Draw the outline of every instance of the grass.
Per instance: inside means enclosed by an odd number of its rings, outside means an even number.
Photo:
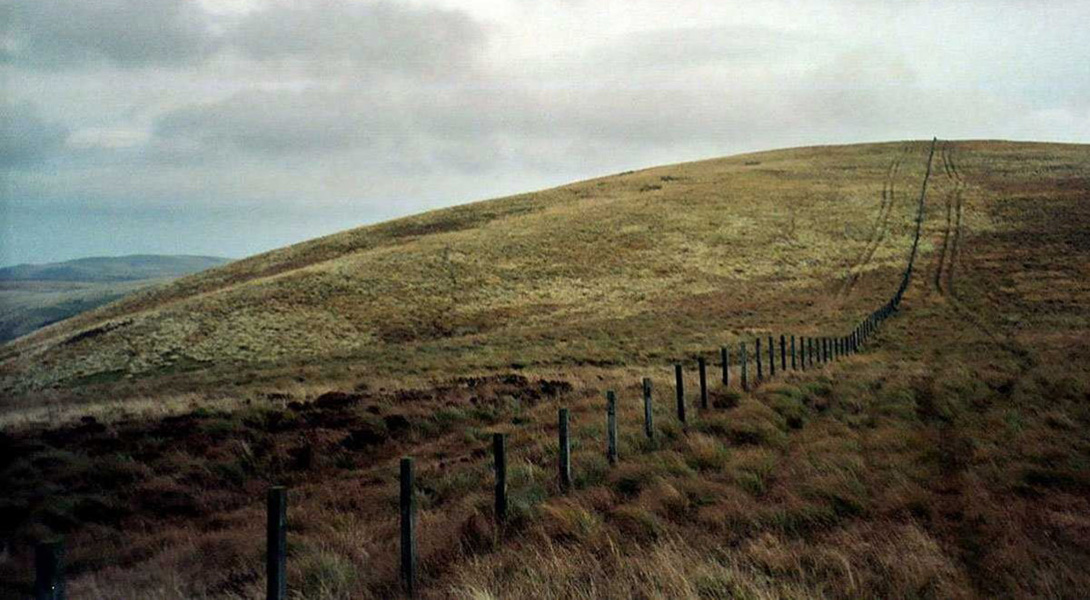
[[[98,388],[65,389],[62,359],[81,357],[80,344],[51,346],[47,334],[13,348],[5,381],[17,391],[0,442],[0,481],[6,487],[0,535],[13,549],[0,570],[4,593],[20,594],[30,571],[30,542],[63,533],[70,549],[72,594],[111,597],[252,597],[262,595],[262,493],[271,481],[289,484],[289,586],[304,598],[383,598],[396,594],[397,458],[408,453],[417,457],[421,583],[424,597],[887,598],[1077,597],[1090,586],[1090,355],[1087,287],[1090,151],[1080,146],[960,142],[936,161],[916,274],[902,306],[861,354],[807,373],[788,372],[748,393],[714,384],[708,411],[695,408],[694,355],[754,335],[827,333],[858,318],[895,288],[903,260],[922,145],[900,144],[793,150],[650,170],[341,234],[179,282],[174,300],[145,296],[130,317],[164,335],[162,318],[202,320],[192,334],[195,348],[228,329],[277,320],[278,299],[350,324],[360,336],[323,343],[321,324],[298,333],[318,345],[289,364],[236,362],[234,377],[212,369],[158,376],[154,370]],[[374,324],[396,310],[366,302],[349,276],[338,295],[319,284],[338,270],[402,268],[405,279],[376,286],[408,286],[426,276],[427,245],[480,270],[445,322],[422,319]],[[507,431],[511,520],[502,530],[491,523],[489,434]],[[575,489],[561,494],[556,482],[556,408],[571,409]],[[269,296],[269,309],[254,321],[217,325],[216,303],[245,305],[254,285]],[[887,167],[904,152],[886,236],[869,247]],[[621,463],[605,463],[604,393],[617,391]],[[673,360],[688,361],[689,423],[673,416]],[[652,377],[656,436],[644,438],[640,378]],[[410,293],[406,316],[451,304],[424,287]],[[956,251],[947,230],[946,205],[955,228],[960,200],[962,226]],[[776,226],[789,216],[775,204],[793,199],[795,228]],[[53,408],[32,414],[25,406],[44,397]],[[119,328],[101,335],[103,360]],[[460,320],[468,311],[483,316],[474,330]],[[338,343],[356,346],[344,355],[322,353]],[[179,311],[197,305],[211,312],[184,318]],[[552,290],[545,310],[533,290]],[[115,390],[112,404],[88,397]],[[36,388],[56,374],[59,389]]]

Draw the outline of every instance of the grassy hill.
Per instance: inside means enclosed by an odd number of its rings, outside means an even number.
[[[788,326],[803,332],[852,322],[872,305],[904,263],[913,230],[914,191],[924,173],[927,143],[898,143],[868,146],[787,150],[645,170],[503,199],[467,205],[345,232],[232,263],[85,315],[4,348],[1,385],[9,394],[111,379],[153,382],[186,371],[199,372],[202,384],[245,370],[262,376],[301,375],[300,369],[347,371],[343,365],[366,365],[369,375],[457,374],[532,365],[624,364],[663,361],[744,334]],[[886,187],[894,189],[889,202],[881,200]]]
[[[135,291],[168,282],[175,278],[225,264],[227,259],[198,256],[133,255],[120,257],[96,257],[36,265],[22,265],[0,268],[0,342],[5,342],[45,326],[111,302]]]
[[[76,590],[108,597],[252,597],[262,590],[262,492],[270,482],[290,485],[289,586],[305,598],[390,597],[397,586],[397,458],[417,457],[422,595],[488,598],[702,597],[1074,598],[1090,587],[1090,164],[1090,145],[941,141],[930,166],[919,258],[901,309],[861,353],[818,369],[782,372],[750,393],[714,382],[711,407],[679,423],[672,411],[673,362],[683,360],[692,391],[694,358],[760,335],[840,335],[895,291],[910,250],[929,143],[911,142],[782,150],[637,171],[361,228],[247,259],[137,294],[5,345],[1,372],[7,433],[0,440],[0,483],[6,488],[0,534],[14,548],[0,580],[17,582],[29,569],[28,541],[65,532]],[[512,521],[501,531],[491,521],[490,433],[508,432]],[[564,494],[556,485],[556,408],[572,410],[574,489]],[[620,464],[606,463],[604,393],[611,388],[620,397]],[[656,439],[642,434],[641,377],[651,377],[655,392]]]

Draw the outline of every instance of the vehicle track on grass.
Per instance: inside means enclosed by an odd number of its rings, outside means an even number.
[[[910,146],[906,144],[901,147],[888,166],[881,194],[881,200],[878,214],[866,245],[857,258],[849,265],[847,277],[836,294],[841,297],[851,293],[863,272],[884,240],[889,230],[889,221],[896,198],[895,181],[904,158],[909,152]]]
[[[956,299],[955,276],[956,265],[959,261],[962,235],[964,182],[955,162],[950,142],[944,142],[940,154],[944,173],[953,187],[944,197],[945,207],[945,222],[942,241],[933,280],[934,291],[943,296],[948,296]]]
[[[953,186],[944,198],[945,208],[945,222],[942,234],[942,240],[930,291],[938,293],[950,308],[960,316],[962,321],[971,325],[997,345],[1014,356],[1019,366],[1018,380],[1036,365],[1036,360],[1029,351],[1010,335],[1001,331],[982,316],[980,312],[969,307],[958,294],[956,286],[956,266],[963,263],[964,215],[964,191],[967,184],[957,160],[956,145],[948,141],[943,143],[940,154],[944,174]]]

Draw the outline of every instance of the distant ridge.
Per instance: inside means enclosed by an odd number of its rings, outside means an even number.
[[[117,300],[137,291],[164,284],[178,278],[228,263],[230,259],[209,256],[140,254],[116,257],[89,257],[54,263],[17,265],[0,269],[0,343],[12,340],[44,327]]]
[[[210,256],[190,255],[165,255],[135,254],[115,257],[88,257],[53,263],[35,264],[22,264],[0,269],[0,281],[35,281],[110,282],[134,281],[165,277],[177,277],[228,263],[230,259]]]

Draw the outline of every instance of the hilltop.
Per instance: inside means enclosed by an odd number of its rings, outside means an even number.
[[[0,540],[10,540],[11,559],[0,564],[0,592],[26,592],[34,540],[64,533],[73,594],[110,597],[259,597],[264,591],[264,493],[269,484],[288,485],[288,586],[303,598],[386,598],[397,594],[398,458],[415,456],[421,597],[955,598],[1080,597],[1090,586],[1090,166],[1090,145],[941,140],[929,162],[929,141],[780,150],[642,170],[346,231],[199,273],[54,325],[3,347],[4,431],[0,440]],[[773,335],[841,335],[897,290],[913,244],[926,172],[918,256],[900,308],[858,354],[804,371],[785,369],[750,390],[718,382],[717,349]],[[491,435],[507,433],[511,520],[501,528],[492,519]],[[557,481],[557,409],[571,410],[573,483],[567,491]],[[605,457],[605,391],[617,392],[620,457],[614,466]],[[674,413],[674,362],[683,364],[690,417],[682,423]],[[701,410],[695,397],[697,356],[711,365],[710,407]],[[655,438],[643,434],[642,379],[651,379]]]
[[[0,342],[5,342],[40,328],[109,303],[135,291],[168,282],[176,278],[227,263],[229,259],[201,256],[173,255],[132,255],[117,257],[90,257],[54,263],[17,265],[0,269]]]

